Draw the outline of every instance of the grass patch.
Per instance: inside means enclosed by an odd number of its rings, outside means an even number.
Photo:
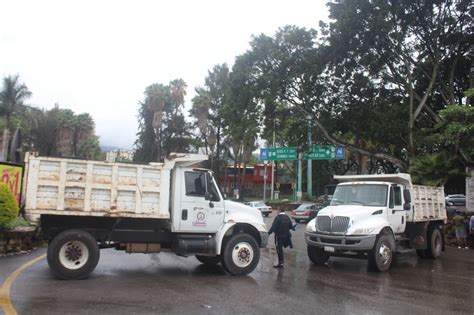
[[[29,222],[24,219],[24,218],[19,216],[9,223],[5,225],[5,228],[10,230],[18,227],[26,227],[30,226]]]

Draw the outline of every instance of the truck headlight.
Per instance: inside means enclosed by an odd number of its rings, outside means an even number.
[[[307,223],[306,228],[306,232],[315,232],[315,225],[316,225],[315,223],[316,219],[315,219],[311,220],[311,221]]]
[[[359,228],[361,229],[356,229],[351,233],[354,235],[367,235],[372,233],[375,229],[373,228]]]

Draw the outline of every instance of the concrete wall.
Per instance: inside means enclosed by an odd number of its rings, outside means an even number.
[[[465,170],[471,176],[466,178],[466,210],[469,212],[474,212],[474,167],[469,167]]]

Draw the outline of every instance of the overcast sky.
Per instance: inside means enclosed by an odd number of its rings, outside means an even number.
[[[63,108],[71,108],[75,113],[89,112],[96,122],[96,130],[102,145],[112,145],[131,149],[135,140],[138,126],[137,117],[138,102],[143,99],[143,92],[147,86],[153,83],[167,84],[171,79],[182,78],[188,85],[187,109],[194,92],[194,87],[203,85],[205,77],[213,65],[226,62],[231,66],[236,56],[246,51],[252,34],[257,35],[262,33],[273,35],[278,28],[288,24],[317,29],[319,20],[327,20],[328,12],[324,0],[265,1],[261,0],[245,1],[96,1],[18,1],[0,0],[0,77],[17,73],[33,94],[27,103],[42,108],[52,108],[56,102]]]

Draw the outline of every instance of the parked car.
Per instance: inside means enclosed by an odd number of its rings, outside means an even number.
[[[291,213],[291,218],[295,220],[297,222],[304,221],[308,222],[316,216],[320,208],[317,204],[313,203],[305,203],[307,204],[302,204],[294,210]]]
[[[466,204],[466,196],[461,194],[452,194],[454,195],[449,195],[445,197],[445,201],[447,206],[465,206]]]
[[[263,201],[254,201],[250,202],[245,202],[244,204],[249,206],[255,208],[261,212],[263,216],[268,217],[271,212],[272,214],[272,209],[271,207],[266,205]]]

